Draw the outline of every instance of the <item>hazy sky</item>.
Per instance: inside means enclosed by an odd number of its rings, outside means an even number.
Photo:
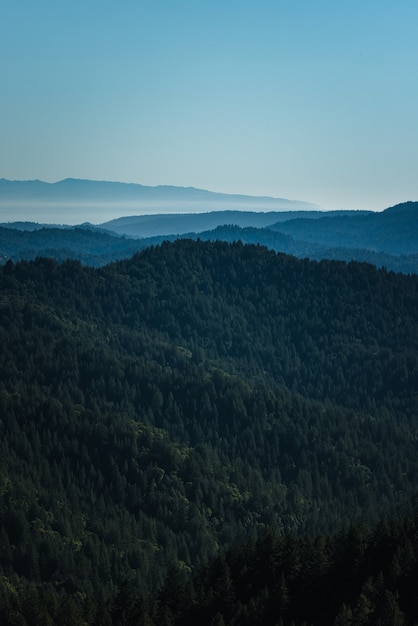
[[[99,0],[2,0],[0,14],[0,177],[12,179],[39,179],[52,182],[68,177],[134,182],[149,185],[167,184],[198,187],[221,192],[277,196],[314,202],[327,209],[338,208],[382,209],[405,200],[418,200],[418,0],[329,0],[124,0],[116,1]]]

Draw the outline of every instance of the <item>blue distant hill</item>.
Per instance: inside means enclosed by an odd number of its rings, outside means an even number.
[[[2,221],[45,221],[49,223],[77,223],[89,221],[97,223],[123,216],[163,213],[178,213],[201,212],[221,210],[270,211],[311,210],[319,208],[307,202],[262,196],[253,196],[218,193],[191,187],[159,186],[155,187],[115,182],[67,179],[54,183],[48,183],[37,180],[31,181],[12,181],[0,178],[0,214],[5,216]],[[47,218],[35,218],[38,210],[38,217],[41,211]],[[84,215],[79,221],[73,219],[75,215]]]
[[[393,206],[382,212],[348,212],[338,215],[322,215],[317,221],[307,220],[305,216],[299,217],[272,225],[271,229],[287,234],[296,239],[302,239],[306,242],[335,247],[341,247],[360,248],[397,255],[418,253],[418,202],[411,201]]]

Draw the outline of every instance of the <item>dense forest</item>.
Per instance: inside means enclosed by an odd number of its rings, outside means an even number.
[[[252,245],[183,240],[144,249],[132,258],[94,269],[71,259],[64,262],[43,258],[2,265],[0,278],[0,624],[237,624],[308,625],[415,624],[418,599],[413,583],[418,571],[417,509],[418,277],[398,274],[363,263],[302,260]]]
[[[211,230],[183,235],[158,235],[150,237],[133,238],[85,225],[78,227],[43,227],[34,223],[17,223],[12,226],[0,227],[0,265],[9,261],[34,260],[38,257],[54,258],[61,263],[71,258],[91,267],[100,267],[115,261],[126,259],[142,249],[180,238],[209,241],[225,241],[231,243],[238,241],[249,244],[262,245],[274,251],[293,255],[299,258],[322,259],[365,262],[397,272],[418,274],[418,253],[392,254],[376,249],[328,245],[321,243],[298,240],[275,229],[250,227],[241,227],[234,225],[219,226]]]
[[[87,225],[80,227],[43,227],[34,223],[17,223],[12,226],[0,226],[0,264],[10,260],[14,261],[23,260],[34,260],[40,256],[48,258],[53,258],[60,262],[70,259],[78,260],[84,264],[94,267],[102,266],[114,261],[130,257],[139,250],[154,242],[136,240],[102,231]],[[155,243],[162,242],[162,237],[154,241]]]

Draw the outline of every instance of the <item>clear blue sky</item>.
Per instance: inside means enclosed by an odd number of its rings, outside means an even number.
[[[405,200],[418,200],[418,0],[350,0],[239,0],[112,0],[2,0],[0,12],[0,177],[20,180],[37,179],[52,182],[68,177],[135,182],[147,185],[167,184],[200,187],[214,191],[275,196],[311,201],[327,209],[342,208],[380,209]]]

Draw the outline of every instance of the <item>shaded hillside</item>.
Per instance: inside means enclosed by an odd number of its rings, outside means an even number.
[[[361,248],[395,255],[418,254],[418,202],[409,202],[394,206],[380,213],[353,213],[353,215],[338,215],[331,217],[326,216],[314,221],[304,219],[289,220],[285,223],[278,223],[271,228],[287,234],[294,238],[331,247]]]
[[[53,258],[60,262],[70,259],[75,259],[92,266],[102,266],[112,261],[129,257],[144,246],[137,240],[130,239],[86,227],[72,228],[51,228],[31,226],[30,230],[26,228],[16,229],[9,227],[0,228],[0,254],[4,263],[9,259],[16,261],[25,259],[32,260],[39,256]],[[162,242],[160,238],[157,242]]]
[[[87,224],[77,227],[48,228],[34,223],[16,223],[16,230],[10,225],[0,229],[0,264],[10,259],[14,261],[34,259],[39,256],[54,258],[60,262],[69,259],[76,259],[87,265],[98,267],[117,260],[124,259],[149,246],[158,244],[165,240],[174,240],[181,237],[214,241],[225,241],[229,242],[240,241],[244,243],[261,244],[273,250],[295,255],[300,258],[325,259],[366,262],[394,271],[408,273],[418,273],[418,254],[396,255],[359,248],[338,247],[334,248],[317,243],[303,241],[269,228],[240,227],[227,225],[219,226],[213,230],[183,235],[164,235],[135,239],[102,230]]]
[[[149,624],[169,623],[182,626],[223,624],[227,626],[251,626],[255,624],[266,626],[289,626],[309,624],[315,626],[417,626],[418,604],[414,584],[418,571],[417,519],[408,518],[380,524],[371,530],[361,524],[354,525],[345,532],[330,538],[320,536],[315,539],[284,537],[272,532],[267,533],[255,543],[250,542],[242,546],[235,545],[226,552],[218,555],[189,580],[178,569],[170,571],[156,600],[145,602],[133,587],[126,586],[115,600],[113,607],[114,613],[120,615],[120,602],[125,601],[124,608],[134,617]]]
[[[203,240],[232,242],[239,241],[248,244],[260,244],[278,252],[282,252],[293,255],[299,258],[309,258],[315,260],[327,259],[331,260],[367,262],[379,268],[384,268],[398,272],[418,274],[418,254],[409,254],[395,255],[358,247],[352,248],[343,246],[333,247],[314,242],[305,241],[289,236],[276,228],[241,228],[234,226],[221,226],[211,231],[199,233],[198,237]],[[418,238],[418,232],[412,236]]]
[[[160,590],[172,564],[188,579],[200,565],[234,542],[255,541],[269,528],[295,535],[331,534],[360,518],[369,523],[415,509],[418,478],[416,459],[416,401],[418,370],[418,278],[378,270],[367,264],[302,261],[255,246],[185,240],[148,248],[129,260],[93,270],[70,260],[61,265],[50,259],[5,264],[0,270],[0,530],[3,549],[0,565],[0,599],[26,598],[43,597],[42,607],[63,622],[59,607],[66,606],[68,623],[105,623],[99,611],[117,612],[117,603],[110,609],[127,580],[140,594]]]

